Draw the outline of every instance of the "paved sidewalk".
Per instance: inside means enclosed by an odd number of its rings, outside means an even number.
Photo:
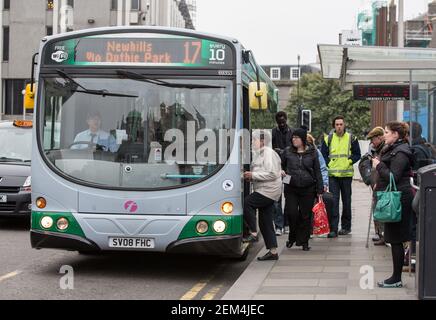
[[[365,249],[369,215],[370,190],[364,184],[357,181],[353,185],[353,226],[352,234],[334,239],[320,238],[312,239],[310,243],[311,251],[307,252],[302,251],[300,247],[289,249],[285,248],[286,234],[278,237],[280,257],[278,261],[259,262],[255,259],[225,295],[223,300],[334,300],[391,300],[416,299],[414,274],[403,273],[403,281],[404,287],[400,289],[377,288],[376,282],[390,276],[392,272],[392,262],[390,248],[385,246],[375,247],[370,239],[369,249]],[[368,265],[374,269],[374,289],[361,289],[360,283],[363,276],[368,276]],[[374,235],[372,224],[370,238]],[[264,254],[266,250],[261,250],[260,255]]]

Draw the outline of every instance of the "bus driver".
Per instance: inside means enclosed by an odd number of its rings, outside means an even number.
[[[71,149],[76,149],[76,150],[89,148],[94,145],[97,145],[97,149],[102,148],[103,151],[117,152],[118,146],[114,137],[105,131],[101,130],[101,114],[97,111],[88,113],[86,122],[89,128],[86,130],[77,134],[71,147]],[[80,143],[83,142],[83,144]]]

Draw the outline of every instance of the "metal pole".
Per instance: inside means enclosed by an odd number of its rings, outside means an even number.
[[[404,0],[398,0],[398,16],[399,14],[398,21],[398,47],[400,48],[404,48]],[[403,121],[404,117],[404,101],[398,101],[397,106],[397,121]],[[410,115],[411,117],[411,113],[410,111]]]
[[[1,28],[0,33],[0,120],[2,120],[3,110],[4,106],[3,101],[3,77],[2,72],[3,52],[3,28]],[[3,26],[3,11],[4,1],[0,0],[0,26]]]
[[[398,7],[399,5],[398,12],[399,16],[398,23],[398,47],[403,48],[404,48],[404,0],[398,0]]]
[[[301,125],[302,121],[302,115],[300,99],[300,55],[297,56],[298,65],[298,69],[299,75],[298,73],[297,88],[297,105],[298,103],[297,127],[298,129]]]

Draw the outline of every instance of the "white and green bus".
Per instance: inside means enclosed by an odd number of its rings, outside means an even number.
[[[246,256],[247,246],[242,243],[243,219],[243,196],[249,192],[249,185],[241,179],[244,166],[243,139],[239,138],[241,130],[261,126],[269,129],[273,126],[278,100],[278,91],[270,79],[256,63],[251,52],[246,50],[238,40],[180,29],[145,27],[113,27],[81,31],[47,37],[42,40],[37,63],[37,90],[34,125],[32,164],[32,214],[31,241],[33,249],[52,248],[90,252],[122,250],[179,253],[196,253],[240,257]]]

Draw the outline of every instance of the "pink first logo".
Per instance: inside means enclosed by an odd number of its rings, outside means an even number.
[[[132,213],[133,213],[137,212],[138,208],[137,202],[129,200],[124,203],[124,209],[129,212]]]

